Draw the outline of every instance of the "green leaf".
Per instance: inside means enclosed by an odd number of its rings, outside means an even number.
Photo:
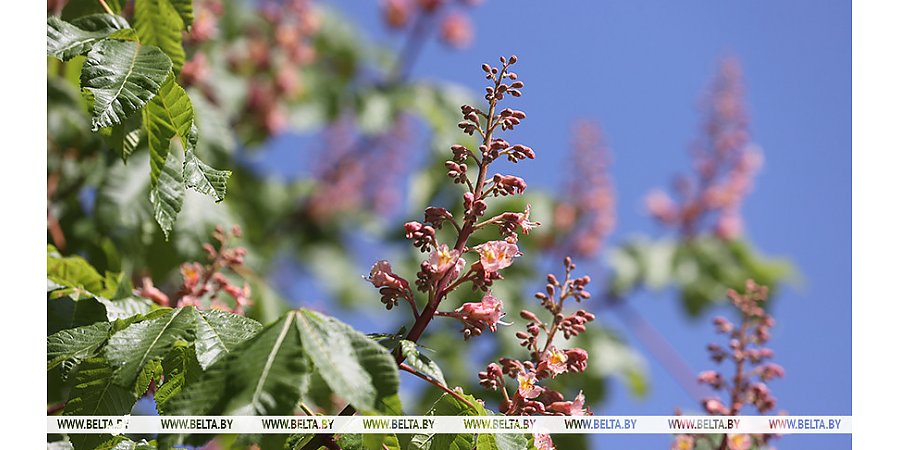
[[[444,385],[447,385],[440,368],[436,363],[426,356],[420,353],[415,343],[408,340],[402,340],[400,343],[402,353],[406,358],[406,363],[413,368],[422,373],[430,376]]]
[[[482,433],[477,436],[478,450],[522,450],[528,448],[527,437],[522,434],[486,434]]]
[[[172,139],[177,137],[183,149],[191,148],[189,137],[194,116],[192,104],[189,97],[182,87],[176,83],[174,75],[170,73],[159,88],[159,94],[150,101],[143,113],[144,125],[147,132],[151,156],[151,183],[155,184],[158,180],[161,171],[166,164],[170,150]]]
[[[349,326],[337,320],[302,308],[297,316],[297,325],[301,333],[304,346],[316,369],[334,392],[348,401],[356,408],[365,413],[391,412],[397,406],[389,404],[390,398],[396,396],[399,384],[399,376],[396,363],[391,355],[385,348]]]
[[[114,300],[110,300],[100,297],[95,297],[96,300],[105,307],[107,320],[114,321],[148,313],[154,308],[155,304],[151,301],[147,299],[138,297],[128,297]]]
[[[121,123],[113,126],[109,140],[113,148],[118,154],[124,163],[139,146],[142,135],[142,117],[137,114],[130,116]]]
[[[63,411],[63,415],[98,415],[121,416],[129,413],[136,400],[129,390],[113,384],[113,370],[102,356],[84,360],[75,376],[75,384]],[[106,438],[102,435],[73,435],[69,437],[77,450],[94,448]]]
[[[287,437],[284,447],[284,449],[295,450],[300,450],[316,436],[315,434],[293,434]]]
[[[138,374],[133,390],[134,395],[139,398],[145,394],[150,386],[151,383],[155,381],[160,381],[163,371],[160,360],[155,359],[144,365]]]
[[[276,322],[266,327],[252,338],[240,345],[209,368],[198,381],[184,388],[181,393],[169,401],[167,415],[291,415],[307,387],[310,370],[295,323],[296,312],[291,311]]]
[[[187,150],[185,154],[185,158],[183,174],[184,181],[187,186],[194,189],[199,192],[213,197],[218,202],[224,200],[226,194],[227,180],[231,176],[231,172],[226,170],[218,170],[211,167],[199,159],[192,150]]]
[[[94,131],[117,124],[146,105],[156,94],[171,71],[172,61],[157,47],[143,45],[134,41],[105,40],[95,44],[87,55],[81,74],[81,86],[93,96],[92,125]]]
[[[70,23],[66,22],[55,16],[48,16],[47,21],[47,54],[62,60],[67,61],[75,56],[87,53],[95,43],[107,37],[115,31],[130,28],[124,17],[106,14],[94,14],[76,19]]]
[[[171,58],[173,65],[173,69],[176,73],[180,72],[185,60],[185,53],[182,44],[182,31],[185,27],[185,22],[170,0],[136,0],[134,11],[134,25],[140,40],[144,44],[157,46]]]
[[[62,291],[66,293],[75,293],[81,296],[112,296],[115,292],[115,286],[111,286],[106,278],[100,275],[95,268],[88,263],[84,258],[78,256],[60,257],[54,248],[48,246],[47,265],[47,280],[70,289]]]
[[[193,347],[183,342],[178,342],[169,354],[162,360],[162,368],[164,377],[163,381],[158,387],[154,395],[157,409],[161,414],[168,414],[167,403],[182,391],[183,387],[196,381],[203,372],[197,361]]]
[[[69,372],[83,360],[94,355],[97,351],[107,340],[112,324],[108,322],[102,322],[95,324],[61,331],[47,337],[47,371],[61,364],[61,373],[64,379]]]
[[[168,311],[161,317],[151,320],[135,323],[111,336],[106,349],[106,355],[111,365],[116,368],[114,379],[119,386],[133,387],[142,369],[154,360],[165,356],[177,340],[192,340],[194,332],[193,308],[187,307]]]
[[[196,338],[195,343],[197,359],[201,367],[205,370],[215,362],[229,353],[242,343],[252,337],[262,329],[262,325],[251,319],[235,314],[218,310],[209,310],[201,311],[194,309],[194,317],[196,324]]]
[[[143,440],[136,442],[121,436],[117,436],[105,442],[96,448],[96,450],[156,450],[157,446],[150,442]]]
[[[182,177],[183,166],[180,153],[169,151],[156,183],[151,185],[150,196],[150,202],[153,208],[154,218],[161,228],[167,241],[175,225],[176,218],[181,210],[185,200],[186,190]]]
[[[413,436],[409,448],[418,450],[433,449],[448,449],[469,450],[476,446],[476,436],[472,434],[418,434]],[[443,394],[435,403],[427,415],[442,416],[489,416],[495,414],[482,406],[472,395],[462,394],[463,397],[477,407],[473,408],[454,397],[448,394]],[[527,448],[527,440],[523,434],[478,434],[477,439],[477,449],[519,450]]]
[[[105,307],[94,297],[84,298],[74,298],[70,296],[58,298],[47,298],[47,319],[48,335],[64,330],[77,327],[89,325],[107,320]]]
[[[184,25],[185,29],[188,29],[192,23],[194,19],[193,15],[192,0],[168,0],[173,6],[181,18]]]
[[[366,434],[361,436],[364,450],[401,450],[401,446],[397,437],[396,434]]]

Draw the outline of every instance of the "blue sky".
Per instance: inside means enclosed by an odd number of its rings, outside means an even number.
[[[789,256],[803,274],[803,283],[782,293],[773,311],[777,321],[772,341],[777,361],[787,369],[787,378],[770,384],[781,408],[797,415],[851,415],[851,50],[850,1],[795,0],[790,2],[654,1],[521,2],[487,1],[472,11],[476,37],[472,47],[456,52],[431,41],[411,73],[413,77],[453,81],[476,91],[481,91],[480,63],[513,53],[519,56],[517,71],[526,83],[526,93],[515,106],[529,113],[527,122],[517,129],[516,139],[533,147],[540,154],[541,164],[518,165],[529,184],[550,187],[558,186],[573,121],[584,117],[601,123],[613,153],[612,173],[619,201],[617,241],[631,232],[660,232],[642,210],[641,200],[649,189],[666,184],[673,173],[688,170],[687,148],[699,128],[698,101],[714,73],[719,57],[730,54],[739,57],[743,64],[753,139],[763,148],[766,163],[744,208],[748,235],[766,254]],[[634,297],[633,304],[666,337],[695,371],[711,368],[703,347],[714,338],[708,319],[687,320],[672,297],[663,294]],[[675,407],[694,408],[696,404],[649,355],[652,390],[646,400],[632,398],[623,385],[616,385],[601,414],[669,414]],[[326,0],[383,43],[397,47],[401,38],[383,30],[376,1]],[[775,444],[780,448],[850,448],[850,436],[787,436]],[[596,441],[607,448],[630,446],[668,448],[667,436],[604,436]],[[603,318],[621,330],[625,326],[611,317]]]

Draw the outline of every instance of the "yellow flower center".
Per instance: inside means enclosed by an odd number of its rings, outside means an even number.
[[[554,351],[550,353],[549,360],[552,365],[556,365],[564,363],[567,361],[567,357],[565,353],[560,351]]]
[[[451,262],[452,260],[452,256],[449,250],[445,249],[443,249],[438,251],[438,261],[440,266],[442,266]]]

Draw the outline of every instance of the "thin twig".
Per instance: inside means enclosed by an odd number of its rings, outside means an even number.
[[[105,1],[106,0],[98,0],[99,3],[103,8],[106,12],[106,13],[111,15],[115,15],[115,14],[109,6]]]
[[[400,363],[399,368],[412,374],[428,382],[441,389],[455,398],[477,411],[477,407],[458,393],[439,382],[429,375],[421,373],[405,363]]]
[[[309,416],[316,416],[315,412],[311,410],[311,408],[307,405],[301,401],[300,406],[300,407],[304,412],[306,414]]]

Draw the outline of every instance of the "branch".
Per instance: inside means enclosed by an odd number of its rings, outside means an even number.
[[[430,383],[451,395],[458,400],[464,403],[473,409],[477,411],[477,407],[457,392],[444,385],[429,375],[419,372],[410,366],[404,363],[400,363],[399,368],[412,374]]]
[[[109,6],[105,1],[106,0],[98,0],[99,3],[103,8],[106,12],[106,13],[111,15],[115,15],[115,14]]]

